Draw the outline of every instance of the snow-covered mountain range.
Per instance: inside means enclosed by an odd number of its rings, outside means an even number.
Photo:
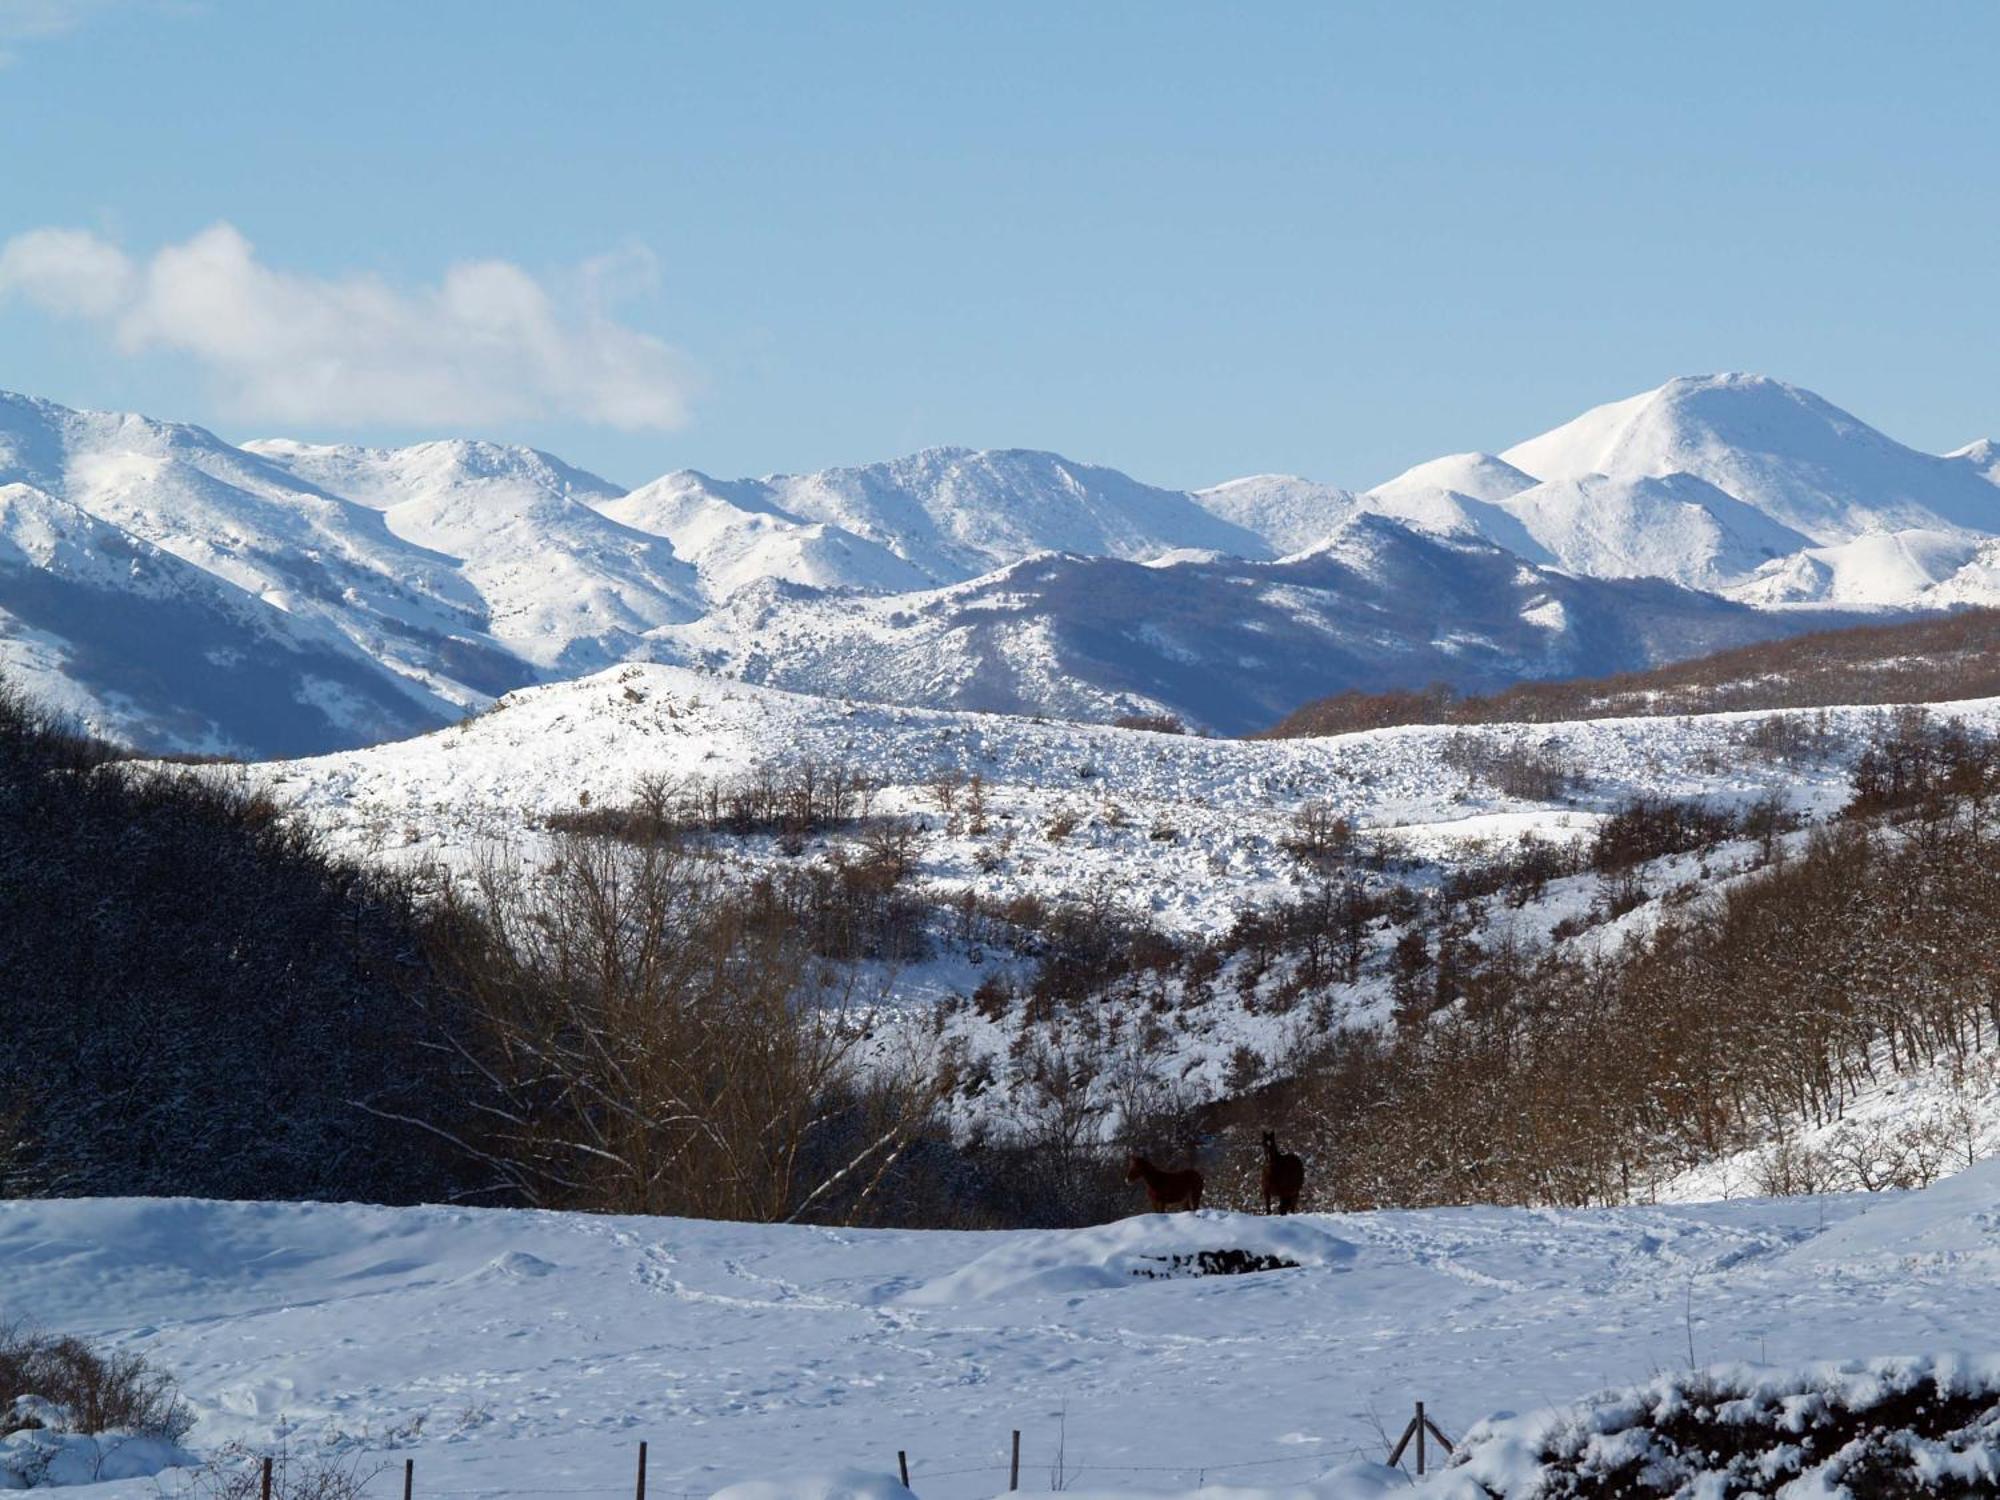
[[[1453,454],[1362,492],[1275,474],[1178,491],[1043,452],[934,449],[873,466],[735,481],[682,470],[630,491],[532,449],[449,440],[390,450],[273,440],[235,446],[197,427],[0,395],[0,670],[101,733],[155,749],[287,754],[377,741],[444,723],[512,688],[636,660],[690,665],[787,688],[927,705],[1097,718],[1164,711],[1221,731],[1247,730],[1332,690],[1445,681],[1461,686],[1633,668],[1829,622],[1828,612],[2000,602],[2000,456],[1987,439],[1940,458],[1906,448],[1809,392],[1758,376],[1678,379],[1495,454]]]

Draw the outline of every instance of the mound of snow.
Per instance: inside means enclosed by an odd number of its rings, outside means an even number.
[[[475,1271],[459,1279],[468,1284],[498,1281],[519,1282],[545,1277],[559,1269],[555,1264],[525,1251],[509,1250],[494,1258]]]
[[[1986,1266],[2000,1266],[2000,1157],[1993,1157],[1917,1192],[1888,1196],[1856,1218],[1831,1229],[1791,1253],[1792,1259],[1825,1273],[1836,1267],[1877,1267],[1892,1263],[1914,1270],[1921,1264],[1947,1264],[1974,1259]]]
[[[839,1470],[751,1479],[731,1484],[715,1492],[711,1500],[915,1500],[914,1495],[895,1476],[856,1469]]]
[[[1260,1263],[1272,1269],[1335,1266],[1353,1260],[1355,1246],[1304,1218],[1275,1218],[1207,1211],[1181,1214],[1151,1214],[1084,1229],[1021,1234],[956,1271],[902,1294],[900,1303],[915,1307],[950,1305],[1033,1296],[1063,1295],[1207,1274],[1227,1274]]]
[[[28,1428],[0,1437],[0,1492],[148,1478],[175,1468],[191,1467],[200,1462],[194,1455],[163,1439],[110,1431],[91,1435]]]

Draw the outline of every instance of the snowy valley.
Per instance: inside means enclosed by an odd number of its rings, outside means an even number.
[[[1384,1462],[1414,1400],[1466,1442],[1417,1491],[1457,1500],[1542,1494],[1627,1464],[1693,1474],[1713,1456],[1676,1424],[1690,1407],[1771,1439],[1743,1464],[1809,1486],[1877,1462],[1989,1485],[1999,1461],[1981,1319],[1995,1292],[2000,1023],[1985,939],[2000,916],[2000,685],[1988,602],[2000,498],[1985,451],[1916,455],[1794,387],[1735,376],[1675,382],[1498,455],[1455,455],[1363,492],[1268,476],[1183,493],[1044,454],[936,450],[874,468],[729,483],[680,473],[628,493],[536,451],[455,441],[392,451],[256,441],[11,398],[0,404],[0,669],[27,697],[0,696],[1,961],[47,991],[0,1043],[0,1311],[172,1373],[188,1406],[173,1441],[80,1435],[45,1401],[0,1440],[0,1489],[45,1481],[230,1500],[272,1450],[335,1488],[283,1500],[394,1500],[410,1460],[416,1494],[627,1494],[642,1439],[654,1496],[898,1500],[897,1455],[927,1500],[1000,1493],[1019,1429],[1030,1489],[1356,1500],[1408,1487]],[[1206,1174],[1199,1213],[1143,1216],[1128,1151]],[[1305,1158],[1304,1214],[1256,1215],[1265,1130]],[[1911,1405],[1941,1416],[1869,1449],[1842,1424]],[[134,759],[42,714],[35,698],[98,733],[202,763]]]

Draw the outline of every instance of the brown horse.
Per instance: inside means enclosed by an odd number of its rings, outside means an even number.
[[[1265,1159],[1262,1176],[1262,1187],[1265,1214],[1272,1213],[1272,1200],[1277,1199],[1279,1215],[1295,1212],[1304,1184],[1304,1166],[1300,1156],[1279,1151],[1274,1133],[1267,1131],[1262,1136]]]
[[[1167,1171],[1155,1167],[1143,1156],[1135,1153],[1128,1156],[1127,1183],[1143,1180],[1152,1211],[1165,1212],[1175,1209],[1199,1210],[1205,1180],[1198,1170]]]

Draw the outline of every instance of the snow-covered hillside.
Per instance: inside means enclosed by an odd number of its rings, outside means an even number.
[[[668,538],[678,553],[695,565],[705,592],[719,602],[743,588],[767,580],[823,589],[853,589],[871,593],[896,593],[930,587],[934,578],[884,545],[825,521],[806,521],[777,507],[754,482],[723,483],[683,470],[599,505],[603,513],[628,526]]]
[[[848,765],[877,781],[876,811],[915,816],[930,827],[917,846],[917,876],[947,892],[1105,899],[1181,933],[1217,934],[1244,905],[1292,890],[1303,874],[1283,847],[1304,804],[1322,802],[1354,820],[1365,836],[1385,833],[1432,854],[1505,844],[1529,829],[1557,839],[1583,836],[1605,812],[1637,795],[1710,798],[1732,806],[1777,789],[1800,811],[1825,812],[1847,798],[1847,753],[1810,766],[1769,762],[1744,749],[1764,713],[1486,727],[1477,734],[1492,750],[1527,746],[1576,772],[1573,788],[1545,803],[1509,797],[1453,762],[1460,731],[1423,725],[1321,739],[1225,740],[1004,716],[898,708],[796,695],[672,668],[631,665],[573,683],[523,690],[476,720],[401,744],[227,771],[303,812],[340,850],[363,858],[438,859],[464,867],[502,849],[531,855],[551,815],[629,803],[649,776],[726,783],[761,765]],[[981,777],[991,831],[950,830],[934,791],[942,779]],[[1856,748],[1883,717],[1880,709],[1828,710],[1824,729],[1831,745]],[[2000,730],[2000,699],[1949,706],[1973,726]],[[1073,814],[1074,828],[1051,836],[1059,814]]]
[[[704,608],[694,569],[661,538],[621,526],[593,508],[620,495],[619,489],[535,450],[472,442],[434,442],[392,451],[268,441],[247,446],[307,482],[378,511],[393,536],[452,560],[456,572],[480,599],[491,638],[537,668],[573,673],[602,667],[631,654],[641,633],[656,626],[696,617]]]
[[[760,682],[909,703],[1103,718],[1166,711],[1217,730],[1259,727],[1319,695],[1347,688],[1496,685],[1515,678],[1633,668],[1808,625],[1798,611],[1939,608],[2000,600],[1988,542],[2000,537],[2000,488],[1990,446],[1936,458],[1905,448],[1808,392],[1756,376],[1678,379],[1506,451],[1441,457],[1362,494],[1293,476],[1257,475],[1195,491],[1147,485],[1114,470],[1036,451],[936,448],[881,464],[730,481],[682,469],[630,492],[535,450],[459,439],[377,450],[272,439],[235,447],[202,429],[16,397],[0,398],[0,484],[22,484],[96,521],[46,564],[25,542],[0,557],[0,664],[99,731],[156,748],[278,753],[364,742],[449,719],[513,687],[642,659],[706,665]],[[217,624],[198,630],[204,662],[266,661],[254,694],[190,685],[183,628],[161,625],[162,589]],[[121,568],[130,538],[181,561],[176,583]]]
[[[1418,725],[1324,738],[1228,740],[1019,717],[899,708],[793,694],[679,669],[631,664],[582,681],[521,691],[469,723],[397,745],[215,772],[299,812],[338,855],[475,872],[494,859],[536,870],[556,851],[555,834],[582,813],[616,812],[660,795],[696,799],[799,773],[866,778],[868,825],[824,830],[797,842],[719,827],[706,846],[740,875],[778,878],[870,857],[869,826],[901,822],[900,887],[933,914],[919,951],[858,975],[863,996],[885,1006],[879,1055],[947,1046],[999,1068],[1017,1029],[960,1003],[986,982],[1023,985],[1035,975],[1035,940],[1008,928],[963,930],[948,913],[1080,909],[1230,955],[1241,918],[1313,899],[1327,876],[1300,852],[1301,831],[1315,808],[1349,821],[1363,855],[1393,860],[1367,879],[1420,899],[1454,875],[1537,848],[1587,850],[1606,820],[1642,800],[1695,803],[1722,815],[1771,804],[1801,830],[1787,836],[1796,850],[1851,798],[1855,757],[1891,720],[1879,707],[1455,727]],[[1358,968],[1343,981],[1321,980],[1310,1007],[1279,998],[1288,970],[1229,971],[1213,992],[1153,1030],[1151,1067],[1201,1103],[1241,1093],[1246,1058],[1274,1079],[1299,1048],[1341,1026],[1377,1026],[1392,1014],[1394,921],[1374,921],[1362,936]],[[1647,864],[1614,909],[1589,862],[1571,862],[1524,894],[1476,907],[1466,934],[1474,942],[1604,953],[1766,863],[1772,851],[1740,834]],[[1854,1115],[1925,1119],[1964,1105],[1981,1138],[2000,1145],[2000,1086],[1887,1072]],[[1649,1177],[1638,1191],[1688,1197],[1758,1181],[1766,1163],[1751,1151],[1688,1174],[1675,1165]],[[1005,1090],[948,1101],[954,1129],[1008,1128]],[[2000,699],[1939,706],[1975,731],[2000,732]]]
[[[42,703],[125,741],[203,752],[308,753],[332,743],[367,743],[412,733],[441,720],[447,705],[415,682],[383,673],[327,620],[265,607],[243,590],[169,550],[29,485],[0,483],[0,672],[9,683],[25,685]]]
[[[1020,1430],[1023,1490],[1190,1491],[1212,1483],[1338,1500],[1382,1493],[1379,1464],[1417,1399],[1454,1438],[1491,1413],[1525,1411],[1700,1363],[1777,1365],[1989,1348],[1987,1314],[2000,1289],[1993,1162],[1920,1193],[1597,1211],[1454,1210],[1268,1218],[1152,1215],[1081,1231],[974,1233],[863,1231],[483,1210],[125,1200],[0,1203],[0,1308],[153,1360],[179,1377],[199,1419],[188,1444],[378,1455],[384,1470],[366,1493],[389,1500],[413,1459],[417,1494],[631,1493],[637,1442],[648,1440],[650,1494],[699,1498],[745,1478],[843,1470],[895,1474],[899,1450],[925,1500],[970,1500],[1005,1489],[1011,1431]],[[1175,1257],[1236,1249],[1293,1263],[1290,1268],[1223,1277],[1174,1274]],[[110,1500],[156,1493],[142,1480],[98,1487]]]
[[[1265,728],[1300,703],[1336,691],[1447,683],[1462,689],[1636,669],[1837,622],[1839,615],[1761,612],[1649,579],[1599,580],[1536,565],[1475,538],[1429,536],[1380,517],[1362,515],[1312,550],[1270,563],[1199,557],[1152,565],[1070,555],[1038,557],[968,583],[921,593],[875,597],[765,587],[746,591],[699,621],[652,632],[651,656],[777,687],[916,705],[1104,720],[1131,714],[1171,714],[1199,727],[1235,734]]]

